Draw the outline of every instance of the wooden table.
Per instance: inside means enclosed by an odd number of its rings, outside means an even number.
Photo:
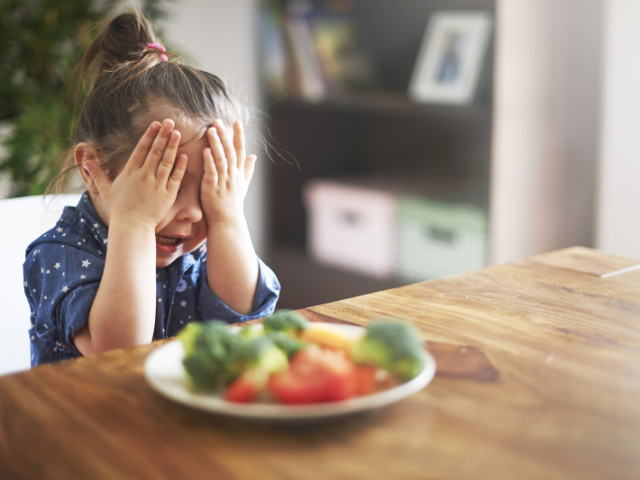
[[[155,393],[143,380],[143,361],[159,344],[111,352],[0,378],[0,478],[271,479],[424,479],[469,478],[479,479],[640,478],[640,264],[579,247],[477,271],[317,306],[301,311],[311,319],[346,321],[363,326],[379,315],[409,319],[423,334],[438,363],[438,373],[428,388],[405,400],[372,413],[309,427],[282,427],[266,424],[259,425],[202,413],[174,403]]]

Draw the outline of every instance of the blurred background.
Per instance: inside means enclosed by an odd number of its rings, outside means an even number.
[[[259,163],[245,207],[257,252],[278,274],[283,287],[280,308],[300,308],[514,260],[555,249],[579,245],[640,259],[640,188],[640,135],[636,133],[640,103],[640,3],[636,0],[178,0],[135,2],[96,0],[3,0],[0,10],[0,197],[42,194],[58,158],[70,144],[79,91],[72,95],[66,86],[74,76],[73,67],[95,34],[90,27],[115,9],[136,5],[150,18],[167,49],[183,55],[185,62],[218,75],[252,108],[252,150],[259,153]]]

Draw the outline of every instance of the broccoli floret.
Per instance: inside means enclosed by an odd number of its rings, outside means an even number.
[[[266,318],[263,322],[265,332],[271,332],[278,331],[298,335],[306,329],[308,325],[308,321],[301,315],[291,310],[283,310],[285,309],[276,311],[273,315]]]
[[[263,336],[248,341],[244,341],[235,348],[232,353],[229,360],[230,371],[235,375],[239,375],[248,370],[257,371],[265,373],[266,375],[284,370],[288,368],[288,359],[284,352],[277,347],[269,338]]]
[[[244,340],[251,340],[260,337],[264,335],[264,330],[262,324],[253,324],[249,325],[245,325],[241,327],[238,333]]]
[[[183,360],[184,367],[195,388],[200,389],[212,389],[224,385],[233,376],[229,368],[229,362],[231,354],[239,345],[242,341],[241,337],[229,331],[225,322],[217,321],[209,322],[194,322],[181,331],[178,337],[182,342],[185,353]]]
[[[290,360],[300,349],[309,344],[295,337],[287,334],[283,332],[275,332],[268,332],[267,336],[278,348],[284,352]]]
[[[397,375],[403,380],[409,380],[415,377],[422,369],[424,364],[423,347],[414,329],[408,325],[398,321],[380,320],[372,323],[367,329],[363,338],[355,344],[352,353],[352,358],[354,362],[362,364],[371,364],[385,369]]]

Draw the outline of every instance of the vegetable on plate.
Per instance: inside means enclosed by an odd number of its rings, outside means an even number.
[[[192,389],[217,393],[229,402],[277,402],[287,404],[304,404],[341,401],[391,388],[418,375],[424,367],[424,350],[416,331],[405,323],[394,320],[376,320],[366,329],[346,327],[342,325],[309,322],[300,314],[287,310],[279,310],[260,324],[231,328],[223,322],[215,321],[192,323],[178,335],[184,349],[183,364]]]

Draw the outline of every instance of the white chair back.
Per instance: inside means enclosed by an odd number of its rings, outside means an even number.
[[[28,331],[30,327],[30,309],[24,293],[22,267],[27,246],[40,235],[53,227],[59,218],[65,205],[75,206],[81,198],[79,194],[62,195],[32,196],[0,200],[0,223],[2,230],[0,237],[0,251],[3,255],[3,267],[0,276],[0,349],[0,375],[30,369],[30,341],[28,337]]]

